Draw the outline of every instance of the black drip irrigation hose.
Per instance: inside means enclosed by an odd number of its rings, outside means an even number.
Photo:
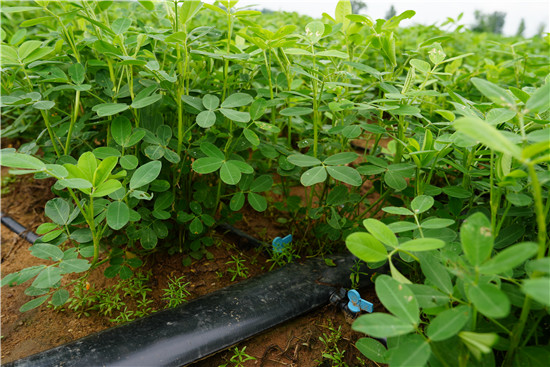
[[[93,334],[69,343],[5,364],[6,367],[38,366],[42,367],[59,366],[69,367],[94,366],[126,366],[130,367],[145,366],[183,366],[197,361],[289,320],[330,303],[344,305],[345,287],[349,287],[349,274],[356,261],[354,255],[330,257],[336,266],[327,266],[323,259],[310,259],[302,263],[289,264],[277,270],[254,277],[203,296],[178,307],[158,312],[147,317]],[[2,214],[2,223],[31,243],[39,237],[11,218]],[[260,241],[229,225],[220,225],[221,229],[239,236],[251,245],[262,246]],[[362,269],[365,278],[362,284],[366,283],[375,270]]]
[[[9,216],[1,212],[0,213],[0,218],[1,224],[5,225],[9,229],[13,232],[17,234],[24,239],[33,244],[39,237],[39,236],[26,228],[18,222]]]

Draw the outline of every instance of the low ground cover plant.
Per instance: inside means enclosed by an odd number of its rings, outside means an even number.
[[[419,365],[534,364],[549,355],[546,345],[550,284],[548,254],[550,130],[548,126],[550,85],[548,37],[512,38],[468,31],[453,18],[441,26],[400,27],[400,23],[414,17],[412,9],[385,20],[352,13],[350,1],[340,1],[334,11],[319,20],[288,13],[262,13],[233,1],[171,1],[102,1],[32,2],[2,3],[1,56],[2,137],[21,140],[20,148],[0,150],[1,165],[12,168],[11,174],[33,174],[36,179],[53,178],[55,197],[44,208],[49,221],[38,228],[41,239],[30,248],[33,255],[50,262],[2,276],[2,285],[29,284],[27,295],[37,297],[22,306],[22,312],[45,304],[78,306],[78,292],[91,270],[108,262],[104,276],[131,280],[149,253],[185,253],[184,264],[212,255],[208,249],[214,242],[208,233],[219,222],[239,220],[243,208],[267,214],[294,234],[293,245],[274,255],[273,264],[337,252],[346,243],[350,251],[372,266],[388,261],[392,272],[376,279],[377,296],[393,315],[372,314],[358,319],[355,328],[372,336],[388,338],[387,348],[373,339],[362,339],[357,345],[370,359],[396,366],[414,363]],[[183,279],[174,279],[166,293],[170,307],[186,298]],[[233,258],[232,279],[247,277],[245,263]],[[137,317],[121,311],[121,321]],[[74,281],[65,280],[70,273],[79,273]]]

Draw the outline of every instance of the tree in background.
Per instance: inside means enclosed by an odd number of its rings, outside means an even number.
[[[395,8],[392,4],[390,8],[388,11],[385,16],[386,21],[387,20],[390,19],[396,15],[397,15],[397,13]]]
[[[506,13],[497,11],[491,14],[487,14],[477,10],[474,13],[476,24],[472,28],[473,31],[478,32],[486,32],[498,34],[502,34],[503,27],[505,22]]]
[[[517,31],[516,36],[518,37],[522,37],[524,36],[524,32],[526,27],[525,24],[525,20],[522,18]]]
[[[359,14],[361,10],[365,9],[366,11],[367,5],[361,0],[351,0],[352,13],[355,14]]]
[[[537,29],[536,36],[541,37],[542,37],[546,27],[546,23],[542,22],[541,22],[538,27]]]

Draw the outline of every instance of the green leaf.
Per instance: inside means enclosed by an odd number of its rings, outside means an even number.
[[[352,329],[359,332],[364,333],[377,338],[387,338],[407,334],[414,331],[414,325],[389,314],[381,313],[374,313],[361,316],[352,324]]]
[[[324,164],[329,165],[344,165],[352,162],[357,159],[358,156],[357,153],[351,152],[341,152],[343,153],[338,153],[327,158],[323,161]]]
[[[381,343],[375,339],[369,338],[360,338],[355,345],[360,352],[366,357],[371,360],[375,362],[382,363],[387,363],[385,356],[385,354],[387,351],[386,347]]]
[[[158,94],[154,94],[154,95],[147,96],[142,98],[136,98],[131,105],[132,108],[137,109],[143,108],[153,104],[157,102],[162,99],[162,95]]]
[[[445,246],[445,242],[439,239],[433,238],[417,238],[403,243],[399,245],[399,249],[409,251],[428,251],[437,249],[441,248]]]
[[[284,109],[280,111],[280,114],[284,116],[299,116],[313,113],[313,109],[308,107],[290,107]]]
[[[113,115],[124,111],[128,109],[130,107],[126,104],[122,103],[104,103],[102,104],[98,104],[93,107],[92,106],[92,110],[96,112],[100,117],[104,117]]]
[[[326,166],[326,170],[330,176],[336,180],[346,183],[353,186],[361,186],[362,182],[361,175],[357,171],[357,170],[351,167],[345,166]]]
[[[546,84],[536,90],[531,96],[527,102],[525,106],[529,112],[540,113],[547,111],[550,107],[550,83],[546,83]]]
[[[197,159],[193,162],[192,167],[194,171],[200,174],[207,174],[216,171],[221,167],[224,162],[224,160],[217,157],[205,157]]]
[[[440,341],[448,339],[458,334],[470,319],[470,307],[463,305],[442,312],[433,319],[428,326],[426,334],[432,341]]]
[[[414,294],[410,288],[387,275],[381,275],[376,278],[375,285],[376,293],[378,297],[387,310],[389,311],[400,319],[414,325],[418,324],[420,320],[419,315],[419,306]]]
[[[458,186],[446,186],[448,187],[443,187],[442,189],[444,193],[451,197],[462,199],[464,199],[468,198],[472,196],[472,192],[467,190],[462,187]]]
[[[458,131],[478,141],[489,148],[502,153],[510,155],[519,160],[521,160],[521,149],[515,144],[507,138],[497,129],[481,119],[473,117],[464,117],[457,120],[453,123],[453,127]]]
[[[441,260],[432,253],[419,253],[417,255],[420,261],[421,269],[427,280],[436,287],[448,295],[453,293],[453,285],[449,274],[446,268],[442,264]]]
[[[30,40],[25,42],[19,46],[18,51],[18,55],[20,60],[23,60],[28,56],[34,51],[40,47],[42,46],[42,42],[34,40]]]
[[[153,161],[145,164],[138,168],[131,177],[129,185],[131,190],[137,189],[150,183],[154,180],[159,176],[162,165],[160,161]]]
[[[498,335],[495,333],[479,333],[466,331],[462,331],[458,334],[460,338],[476,358],[479,360],[481,359],[481,354],[488,354],[492,352],[491,346],[495,344],[498,339]]]
[[[397,347],[388,350],[388,361],[390,366],[395,367],[424,367],[426,364],[432,353],[428,341],[424,340],[420,335],[416,334],[409,337],[401,344]]]
[[[1,150],[0,151],[0,165],[7,167],[24,169],[41,170],[45,168],[45,164],[39,159],[30,155]]]
[[[114,33],[118,35],[122,34],[128,30],[132,24],[132,20],[130,18],[122,17],[123,18],[118,18],[112,23],[111,27]]]
[[[341,51],[333,50],[325,50],[327,51],[322,51],[315,53],[315,56],[318,57],[335,57],[344,59],[348,59],[349,57],[350,56],[346,53]]]
[[[397,207],[389,206],[391,207],[388,207],[382,208],[383,211],[389,213],[389,214],[400,215],[411,216],[415,214],[407,208]]]
[[[34,108],[40,110],[48,110],[54,107],[56,103],[52,101],[37,101],[31,106]]]
[[[214,95],[208,94],[207,94],[202,98],[202,102],[205,108],[209,110],[214,110],[218,108],[220,102],[218,97]]]
[[[314,167],[304,172],[301,176],[300,180],[303,186],[311,186],[323,182],[327,179],[327,172],[324,166],[317,166],[319,167]]]
[[[93,183],[93,177],[95,172],[97,168],[97,160],[92,152],[85,152],[79,157],[78,161],[77,166],[83,174],[83,178]]]
[[[245,128],[243,131],[243,133],[245,137],[250,143],[251,144],[256,147],[260,144],[260,140],[257,134],[253,131],[251,129]]]
[[[137,157],[133,155],[125,155],[120,158],[120,164],[123,169],[128,170],[132,170],[136,168],[139,163],[139,161]]]
[[[216,121],[216,116],[215,112],[209,110],[207,111],[203,111],[198,114],[196,118],[196,121],[199,126],[203,128],[208,128],[214,125]]]
[[[26,312],[35,308],[36,308],[44,303],[50,296],[49,295],[46,295],[39,297],[32,300],[22,305],[19,310],[21,313]]]
[[[52,47],[42,47],[40,48],[35,50],[27,57],[23,60],[24,65],[25,64],[29,64],[35,61],[40,59],[49,54],[54,50]]]
[[[317,43],[322,37],[324,33],[325,29],[325,27],[323,23],[319,21],[315,21],[308,23],[305,28],[305,30],[306,38],[310,40],[308,41],[313,44]]]
[[[265,211],[267,208],[267,200],[262,196],[258,194],[251,192],[248,195],[248,201],[249,203],[256,211],[261,212]]]
[[[384,245],[370,234],[363,232],[357,232],[349,235],[346,239],[346,245],[349,251],[360,259],[366,262],[378,262],[386,260],[388,257],[388,253]]]
[[[345,30],[348,28],[350,21],[346,16],[352,14],[352,6],[350,1],[348,0],[340,0],[337,4],[335,11],[335,18],[336,22],[341,23],[343,23],[343,29]]]
[[[78,85],[83,83],[85,78],[85,70],[83,66],[79,63],[76,63],[71,65],[68,69],[68,73],[74,83]]]
[[[522,288],[523,292],[536,301],[541,303],[546,306],[550,306],[550,277],[542,277],[540,278],[532,279],[528,279],[523,282]]]
[[[39,258],[47,260],[60,261],[63,257],[63,251],[56,246],[50,244],[44,243],[37,243],[33,245],[29,248],[31,255]]]
[[[64,199],[60,198],[55,198],[48,201],[45,206],[45,213],[55,224],[63,225],[67,224],[69,217],[71,209],[69,205]]]
[[[460,237],[463,250],[467,258],[472,265],[476,266],[480,265],[490,257],[493,247],[494,240],[492,235],[491,224],[487,217],[482,212],[477,212],[467,218],[461,226]]]
[[[69,292],[65,289],[58,289],[52,296],[52,297],[51,301],[53,306],[57,307],[61,306],[67,302],[69,298]]]
[[[288,162],[300,167],[308,167],[320,165],[322,162],[318,159],[314,157],[308,155],[300,154],[296,154],[288,156]]]
[[[412,66],[416,69],[424,73],[428,73],[430,71],[431,67],[429,63],[425,61],[417,59],[411,59],[409,63]]]
[[[515,102],[512,96],[500,87],[489,81],[478,78],[472,78],[471,81],[475,86],[483,95],[491,100],[498,105],[500,105],[512,108],[515,107]]]
[[[249,104],[253,102],[253,98],[251,95],[244,93],[234,93],[226,98],[222,103],[221,105],[222,109],[227,108],[232,108],[244,106]]]
[[[204,227],[201,221],[198,217],[195,217],[189,226],[189,230],[194,234],[196,235],[202,233]]]
[[[235,193],[232,197],[230,201],[230,208],[232,211],[236,211],[240,210],[243,206],[245,202],[245,196],[243,192],[240,191]]]
[[[122,186],[121,182],[115,179],[110,179],[106,181],[95,187],[91,195],[93,197],[102,197],[110,194],[120,189]]]
[[[107,208],[107,212],[106,217],[107,223],[112,229],[117,230],[121,229],[123,227],[128,223],[130,214],[128,206],[123,202],[119,201],[111,202]]]
[[[527,206],[531,205],[533,201],[531,197],[527,195],[520,193],[515,193],[511,192],[506,194],[506,198],[509,202],[518,207]]]
[[[116,143],[121,146],[126,147],[126,145],[132,132],[132,126],[130,121],[126,117],[122,116],[117,116],[111,123],[111,134]]]
[[[483,284],[479,285],[471,285],[468,291],[468,297],[480,313],[486,316],[494,318],[502,318],[507,316],[510,311],[510,301],[507,295],[495,286],[491,284]]]
[[[47,233],[55,229],[59,228],[60,227],[56,224],[52,223],[43,223],[36,229],[36,233],[40,235]]]
[[[84,191],[85,189],[89,189],[93,187],[93,184],[89,181],[85,179],[79,178],[71,178],[69,179],[63,179],[58,181],[60,185],[64,186],[63,187],[80,189]]]
[[[257,193],[266,191],[270,190],[273,184],[273,180],[271,176],[269,175],[262,175],[254,180],[250,187],[250,190]]]
[[[395,248],[399,246],[397,238],[392,230],[386,225],[377,219],[370,218],[364,220],[363,223],[364,227],[379,241],[386,245]]]
[[[399,233],[414,230],[418,228],[417,224],[412,222],[404,221],[400,221],[398,222],[394,222],[389,224],[388,227],[395,233]]]
[[[434,201],[433,197],[424,195],[420,195],[415,198],[411,203],[411,208],[414,212],[415,214],[419,214],[425,212],[430,209],[433,205]]]
[[[400,191],[406,189],[407,186],[407,182],[399,172],[388,170],[384,175],[384,182],[391,188],[395,189],[396,191]]]
[[[53,287],[57,283],[61,280],[62,276],[62,271],[58,267],[54,267],[50,266],[51,267],[47,267],[39,273],[31,285],[36,288],[44,288],[44,289]]]
[[[111,174],[118,162],[118,157],[112,156],[104,159],[98,166],[94,174],[94,180],[93,182],[94,186],[98,186],[107,180],[107,179]]]
[[[451,219],[439,218],[431,218],[433,219],[428,219],[424,221],[421,223],[421,227],[427,229],[438,229],[447,227],[455,223],[455,221]]]
[[[229,160],[228,163],[230,163],[234,165],[244,174],[252,174],[254,171],[253,167],[251,166],[247,163],[242,161],[236,160]]]
[[[484,274],[500,274],[506,272],[515,268],[522,264],[537,253],[538,245],[532,242],[524,242],[509,247],[498,253],[492,258],[479,267],[479,271]]]
[[[158,238],[155,233],[153,229],[146,227],[147,228],[142,228],[139,233],[140,237],[140,241],[143,248],[147,250],[150,250],[156,247],[158,240]]]
[[[248,112],[244,112],[238,111],[231,109],[221,108],[219,111],[226,117],[231,120],[234,121],[239,122],[246,123],[250,121],[250,115]]]
[[[207,142],[203,142],[200,146],[201,151],[209,157],[215,157],[221,159],[219,160],[223,160],[225,159],[225,155],[224,154],[218,147],[211,143]]]
[[[240,180],[242,176],[241,171],[231,160],[227,162],[223,162],[220,169],[220,177],[223,182],[229,185],[237,185]]]
[[[91,267],[91,263],[88,260],[75,258],[76,259],[70,259],[60,262],[59,267],[62,270],[63,274],[74,273],[78,273],[86,271]]]

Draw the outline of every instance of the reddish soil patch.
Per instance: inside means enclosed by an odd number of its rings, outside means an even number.
[[[354,343],[361,335],[350,330],[350,321],[342,311],[333,306],[328,306],[239,344],[237,348],[247,347],[245,352],[257,359],[245,362],[245,366],[331,366],[330,362],[323,355],[328,347],[318,338],[331,335],[340,327],[340,336],[334,344],[340,351],[344,351],[344,361],[350,366],[376,366],[373,362],[367,361],[355,347]],[[105,316],[96,311],[89,311],[89,316],[78,317],[77,313],[64,306],[63,310],[55,310],[45,305],[26,313],[20,313],[19,308],[31,299],[24,291],[28,284],[2,288],[1,307],[2,362],[8,362],[43,351],[116,325],[110,321],[120,311],[114,311],[111,316]],[[238,256],[245,259],[250,277],[268,270],[272,264],[258,249],[244,249],[237,247],[230,237],[214,234],[215,244],[208,249],[214,256],[213,260],[202,259],[187,267],[182,266],[182,254],[169,256],[159,252],[151,255],[140,269],[143,273],[152,270],[152,274],[145,285],[151,289],[147,298],[153,301],[147,306],[156,311],[166,307],[166,301],[162,300],[164,290],[168,284],[168,278],[184,276],[190,293],[189,300],[231,284],[230,264],[231,256]],[[45,221],[43,210],[45,203],[53,197],[49,188],[52,182],[46,180],[36,181],[29,177],[18,177],[2,199],[2,211],[32,230]],[[28,248],[30,244],[2,226],[1,236],[2,276],[45,262],[30,255]],[[270,220],[251,212],[244,211],[242,223],[250,223],[242,230],[263,229],[262,240],[281,234],[282,228],[272,227]],[[91,273],[87,280],[90,284],[89,292],[112,288],[119,282],[120,278],[107,279],[102,275],[106,264]],[[196,363],[199,367],[218,366],[228,363],[233,354],[231,349]],[[136,300],[122,297],[129,310],[138,311]],[[371,294],[364,293],[365,297],[375,301],[375,294],[371,289]],[[2,176],[8,173],[2,167]],[[253,232],[249,232],[253,236],[257,235]]]

